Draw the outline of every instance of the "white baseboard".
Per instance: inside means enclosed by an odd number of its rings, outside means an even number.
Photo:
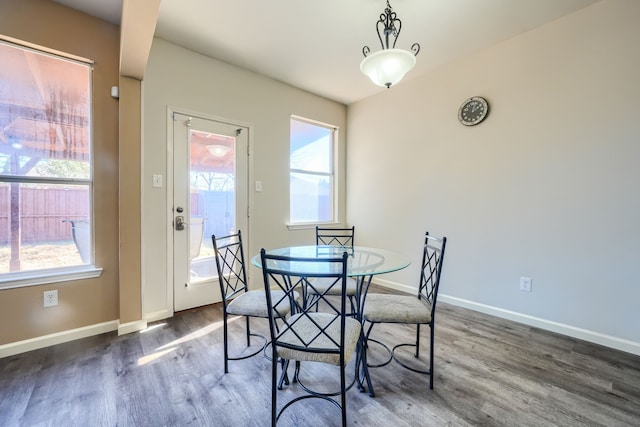
[[[546,330],[634,354],[640,356],[640,343],[635,342],[531,316],[459,298],[441,294],[438,300],[454,305]],[[146,319],[120,325],[117,320],[102,323],[11,343],[0,345],[0,358],[6,357],[21,353],[83,338],[117,330],[119,335],[138,331],[147,328],[147,323],[172,317],[173,313],[166,310],[147,314]],[[375,284],[387,288],[409,293],[417,292],[414,287],[376,278]]]
[[[532,316],[455,297],[440,294],[438,298],[439,301],[491,315],[564,335],[601,345],[633,354],[640,355],[640,343],[635,342],[587,330]],[[373,283],[383,287],[413,294],[417,292],[415,287],[396,283],[385,280],[377,279]]]
[[[0,358],[11,356],[17,354],[42,348],[71,341],[92,336],[114,331],[118,329],[118,322],[117,320],[102,323],[42,336],[21,341],[0,345]]]
[[[52,334],[6,344],[0,346],[0,358],[6,357],[42,348],[108,332],[116,331],[121,335],[136,332],[147,328],[148,322],[165,319],[173,316],[173,313],[167,310],[164,310],[149,314],[142,320],[121,324],[116,320]]]
[[[139,320],[122,324],[119,324],[118,329],[118,336],[139,331],[147,328],[147,320]]]
[[[148,323],[156,321],[163,320],[168,318],[173,317],[173,312],[169,310],[165,309],[166,310],[155,311],[157,312],[148,313],[145,315],[145,319]]]
[[[410,286],[389,281],[383,279],[375,278],[372,280],[372,284],[406,293],[413,294],[417,294],[417,288],[414,286]]]

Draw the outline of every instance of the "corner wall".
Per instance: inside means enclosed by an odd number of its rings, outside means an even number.
[[[249,171],[249,203],[251,213],[245,251],[247,258],[258,252],[261,247],[271,248],[313,242],[315,230],[289,231],[286,225],[289,217],[289,185],[290,115],[294,114],[338,126],[341,132],[341,140],[338,149],[339,163],[338,168],[340,217],[345,218],[345,162],[346,106],[265,77],[198,54],[155,37],[152,47],[143,85],[143,170],[142,177],[143,199],[143,272],[145,313],[149,321],[173,315],[173,285],[167,253],[171,243],[167,237],[170,232],[172,201],[168,197],[168,161],[167,108],[190,114],[199,114],[245,124],[251,128]],[[250,287],[262,286],[261,272],[252,267],[249,272]],[[152,188],[152,174],[161,174],[165,179],[164,188]],[[253,192],[255,179],[263,182],[263,192]]]
[[[93,75],[93,117],[95,253],[96,265],[105,269],[99,278],[12,289],[0,290],[0,356],[3,345],[49,335],[66,334],[70,331],[81,330],[75,336],[112,330],[119,316],[118,307],[118,101],[110,97],[110,87],[118,85],[119,35],[118,27],[50,1],[26,0],[3,0],[0,4],[0,32],[5,35],[49,48],[95,60]],[[59,306],[43,308],[43,291],[59,289]],[[96,325],[96,330],[88,332],[82,329]]]
[[[637,116],[640,87],[638,83],[640,28],[640,1],[610,0],[595,4],[552,23],[446,65],[348,107],[348,222],[357,226],[360,244],[391,248],[413,256],[412,267],[385,277],[390,286],[416,286],[421,242],[425,231],[449,237],[441,286],[443,300],[513,318],[640,354],[640,281],[640,222],[637,218],[640,211],[640,167],[640,121]],[[463,127],[456,118],[459,105],[470,96],[485,96],[490,104],[490,115],[476,127]],[[519,291],[520,275],[533,278],[532,293]]]

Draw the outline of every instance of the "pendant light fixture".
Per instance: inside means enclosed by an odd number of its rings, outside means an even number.
[[[210,144],[212,145],[207,145],[206,147],[212,156],[217,158],[224,157],[231,149],[229,146],[217,144]]]
[[[411,51],[395,48],[396,42],[401,30],[401,21],[391,7],[388,0],[387,5],[376,24],[376,28],[382,49],[383,50],[370,54],[369,46],[364,46],[362,50],[365,57],[360,64],[361,71],[371,79],[374,84],[388,88],[392,85],[398,83],[408,71],[412,69],[416,61],[416,56],[419,52],[421,46],[415,42],[411,47]],[[390,37],[393,37],[393,43],[390,47]]]

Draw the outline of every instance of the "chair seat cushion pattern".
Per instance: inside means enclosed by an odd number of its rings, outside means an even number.
[[[336,351],[336,353],[302,351],[281,346],[277,347],[278,355],[284,359],[302,361],[311,361],[328,363],[338,366],[340,365],[340,358],[335,344],[331,339],[338,343],[340,342],[340,319],[331,314],[318,312],[319,313],[296,314],[286,321],[290,326],[279,337],[277,341],[305,348],[310,343],[309,348],[332,351]],[[360,336],[361,328],[360,322],[352,318],[345,318],[345,342],[344,346],[345,364],[349,361],[355,350]],[[320,332],[319,326],[324,327],[333,321],[324,333]]]
[[[332,286],[334,282],[336,280],[324,278],[312,278],[308,281],[313,285],[309,287],[309,293],[312,294],[340,295],[341,295],[341,290],[340,286]],[[356,295],[357,291],[357,283],[355,279],[348,277],[346,283],[347,283],[346,296],[352,296]],[[331,285],[332,287],[327,292],[327,290]]]
[[[266,295],[264,291],[255,290],[257,291],[248,291],[241,294],[228,303],[227,308],[227,313],[234,315],[238,315],[267,318],[268,317],[267,302]],[[274,313],[278,313],[283,317],[289,314],[290,308],[287,298],[283,298],[285,293],[282,291],[275,290],[271,292],[273,302],[280,301],[277,305]],[[294,293],[296,299],[298,299],[298,292]]]
[[[431,322],[431,305],[425,300],[419,299],[415,296],[396,295],[386,294],[376,294],[372,293],[366,297],[365,306],[363,311],[363,315],[366,321],[374,323],[397,323],[420,324],[426,324]]]

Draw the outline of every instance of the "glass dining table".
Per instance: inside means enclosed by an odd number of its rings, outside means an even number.
[[[293,246],[267,250],[267,254],[290,257],[315,259],[340,257],[346,251],[348,255],[347,266],[347,276],[355,279],[357,284],[356,303],[356,317],[363,323],[361,315],[366,298],[366,294],[369,288],[373,276],[397,271],[408,267],[411,262],[410,258],[403,254],[385,249],[359,246],[347,247],[331,245],[311,245],[307,246]],[[293,261],[286,263],[280,263],[279,268],[294,273],[308,274],[321,272],[313,270],[319,268],[328,268],[329,263],[318,266],[318,263],[306,263],[302,261]],[[362,381],[365,377],[371,391],[371,386],[366,361],[361,359],[362,353],[359,353],[357,365],[361,365],[362,373],[357,373],[359,390],[364,390]],[[251,263],[258,268],[262,268],[261,255],[257,254],[251,258]],[[362,334],[361,338],[364,346],[364,338]]]
[[[371,278],[372,276],[400,270],[410,265],[410,259],[406,256],[397,252],[383,249],[358,246],[348,247],[325,245],[312,245],[308,246],[294,246],[268,250],[266,254],[292,257],[311,258],[322,258],[339,257],[346,251],[348,255],[347,268],[347,276],[357,278]],[[292,272],[305,272],[310,273],[309,268],[313,265],[302,262],[292,262],[287,265],[287,269]],[[260,254],[256,254],[251,260],[252,264],[258,268],[262,268]]]

